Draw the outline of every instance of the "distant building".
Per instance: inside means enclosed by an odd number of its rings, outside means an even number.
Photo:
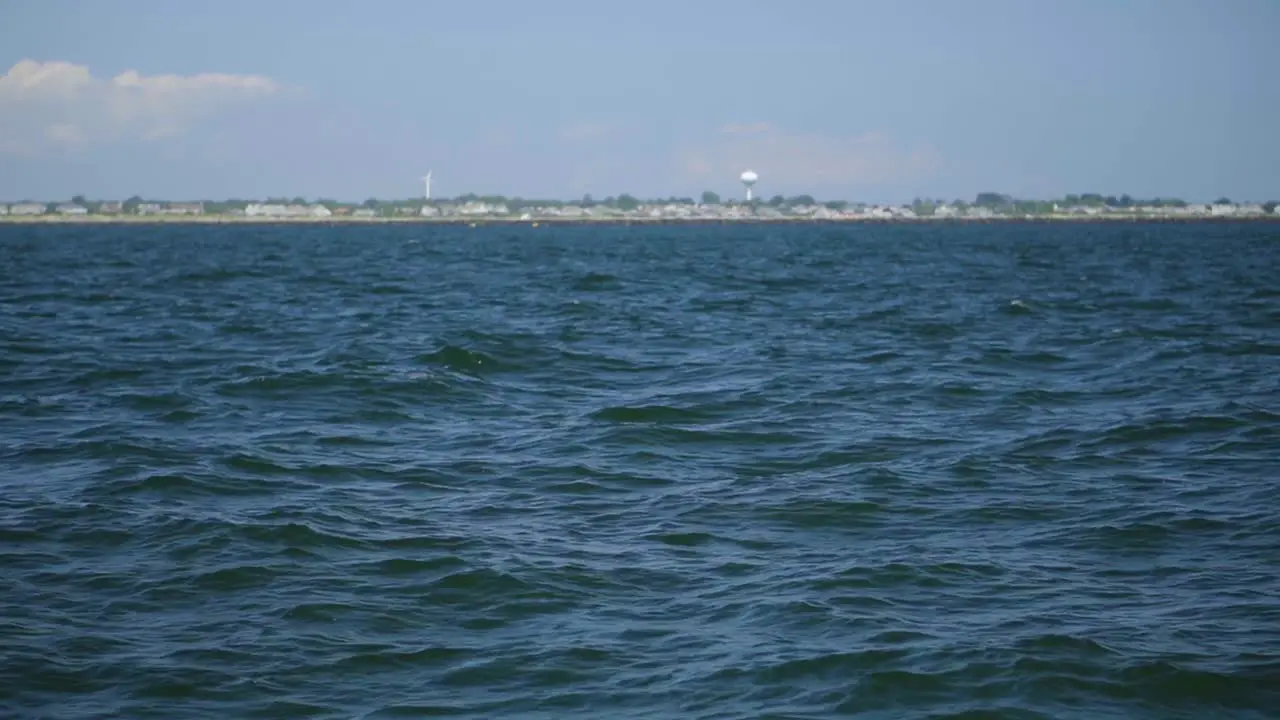
[[[287,205],[275,204],[251,203],[245,207],[245,215],[251,217],[271,217],[292,218],[315,217],[330,217],[333,213],[327,207],[318,204],[309,206],[294,204]]]
[[[369,208],[357,208],[351,212],[352,217],[367,218],[376,217],[376,210]]]
[[[285,205],[277,204],[249,203],[245,208],[245,214],[249,217],[261,217],[282,216],[286,214],[287,210]]]
[[[119,201],[105,201],[100,204],[98,211],[101,214],[119,214],[123,212],[123,203]]]
[[[509,212],[507,206],[501,203],[492,204],[476,201],[472,201],[464,204],[457,210],[458,214],[471,216],[488,215],[505,215]]]
[[[18,203],[10,206],[9,211],[10,215],[28,216],[45,214],[47,210],[46,206],[41,203]]]
[[[159,214],[163,209],[161,203],[139,203],[135,212],[140,215]]]
[[[57,206],[56,211],[59,214],[71,216],[81,216],[89,214],[87,208],[81,205],[73,203],[69,203],[67,204],[61,204]]]
[[[184,203],[177,202],[168,204],[161,212],[162,214],[171,215],[199,215],[203,214],[203,203],[199,202],[191,203]]]
[[[424,205],[420,211],[420,215],[424,217],[436,217],[440,215],[440,209],[431,205]]]
[[[0,215],[8,215],[9,212],[7,204],[0,204]]]

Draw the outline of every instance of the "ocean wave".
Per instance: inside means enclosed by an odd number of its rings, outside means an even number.
[[[1251,226],[1055,226],[626,228],[270,227],[0,228],[0,243],[14,258],[0,286],[0,478],[0,715],[7,717],[679,717],[1267,717],[1280,703],[1275,638],[1280,521],[1271,481],[1280,434],[1280,387],[1272,363],[1280,297],[1265,271],[1278,246],[1270,228]]]

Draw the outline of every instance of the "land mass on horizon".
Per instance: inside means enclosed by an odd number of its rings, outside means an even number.
[[[283,198],[186,202],[151,200],[136,196],[122,201],[92,201],[78,195],[67,202],[22,202],[0,205],[0,219],[15,221],[152,221],[175,220],[226,222],[262,220],[337,221],[578,221],[785,221],[1071,219],[1144,219],[1280,218],[1277,202],[1237,203],[1223,197],[1212,203],[1190,203],[1177,199],[1136,200],[1127,195],[1071,194],[1057,200],[1024,200],[993,192],[979,193],[971,203],[963,200],[919,199],[900,205],[817,200],[807,195],[746,201],[726,200],[708,190],[697,200],[687,197],[641,200],[627,194],[595,200],[589,194],[578,201],[538,200],[469,194],[447,199],[366,200],[358,204],[327,199]]]

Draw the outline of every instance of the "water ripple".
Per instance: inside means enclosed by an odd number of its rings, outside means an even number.
[[[1256,224],[598,228],[0,226],[0,715],[7,717],[325,717],[1034,718],[1272,718],[1280,701],[1280,508],[1273,499],[1280,431],[1276,225]]]

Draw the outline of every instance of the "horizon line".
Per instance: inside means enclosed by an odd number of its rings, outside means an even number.
[[[919,196],[907,201],[878,202],[837,198],[819,198],[811,194],[754,196],[749,200],[735,196],[726,196],[714,191],[703,191],[697,195],[676,195],[641,197],[627,192],[597,197],[591,192],[576,198],[537,197],[469,192],[454,196],[428,198],[421,196],[387,197],[369,196],[360,200],[346,200],[320,195],[309,198],[303,195],[230,196],[220,199],[175,200],[134,194],[122,199],[89,198],[79,193],[63,199],[37,199],[29,197],[18,200],[0,200],[0,205],[41,204],[49,205],[87,203],[95,204],[112,203],[128,204],[149,203],[254,204],[326,204],[360,206],[373,202],[377,204],[437,204],[481,201],[492,202],[519,202],[524,204],[605,205],[625,200],[643,205],[665,204],[724,205],[825,205],[838,204],[876,207],[911,206],[921,204],[946,205],[995,205],[1042,204],[1106,205],[1112,207],[1132,207],[1168,204],[1207,205],[1232,205],[1268,204],[1278,200],[1232,200],[1224,194],[1211,201],[1188,200],[1177,196],[1138,197],[1129,194],[1069,193],[1050,198],[1022,197],[996,192],[979,192],[972,199]]]

